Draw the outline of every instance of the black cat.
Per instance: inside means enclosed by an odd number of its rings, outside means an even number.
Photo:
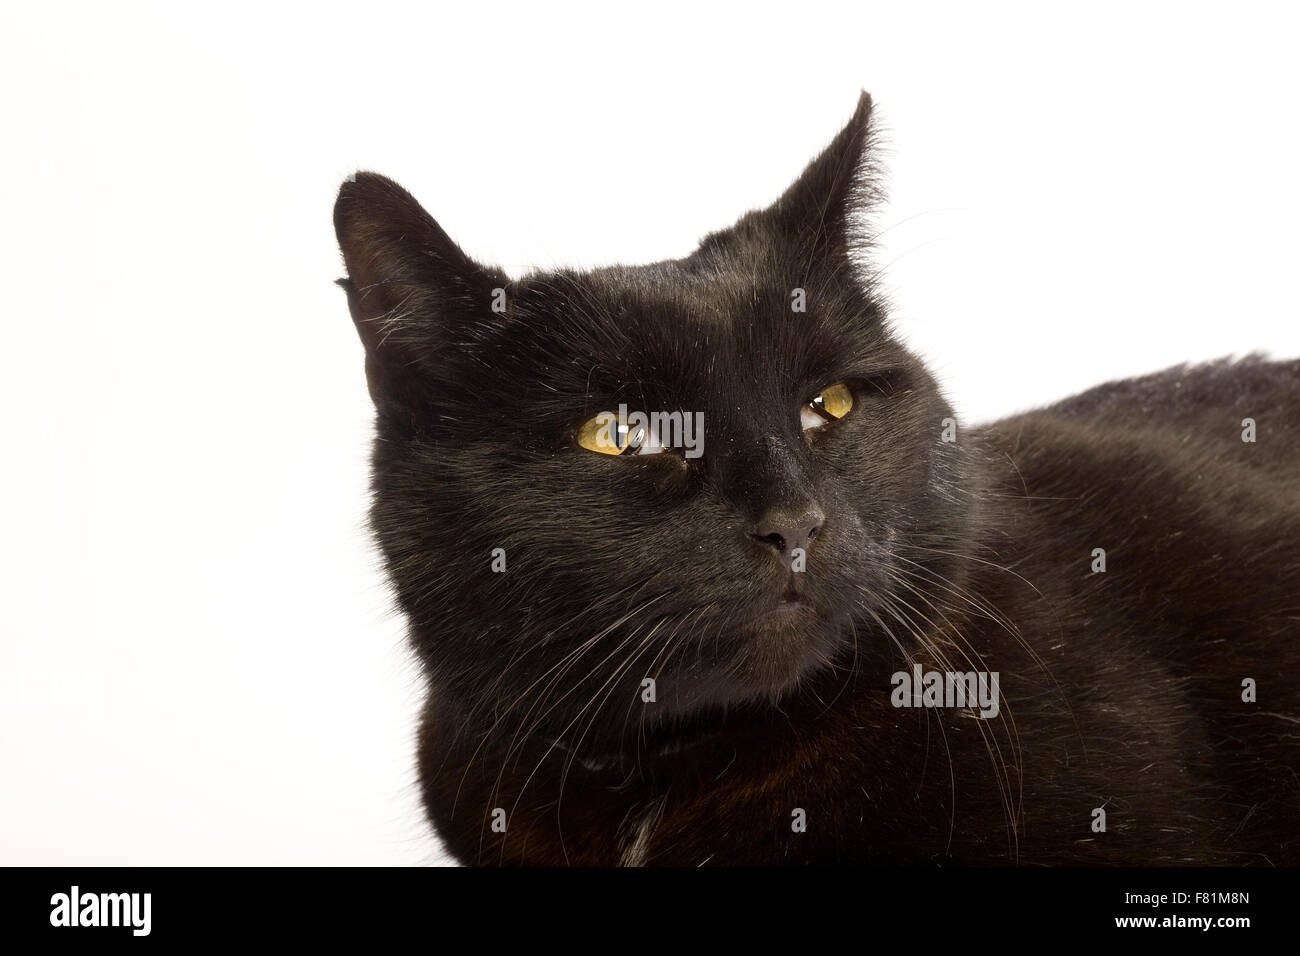
[[[366,172],[343,184],[334,215],[377,417],[371,522],[430,689],[418,755],[427,810],[449,851],[464,863],[587,864],[1007,863],[1278,864],[1300,862],[1300,362],[1224,361],[1102,386],[1052,407],[964,430],[923,365],[894,339],[861,258],[869,246],[860,215],[875,198],[870,100],[864,93],[849,124],[775,204],[707,237],[690,257],[651,265],[535,274],[516,280],[469,259],[406,191]]]

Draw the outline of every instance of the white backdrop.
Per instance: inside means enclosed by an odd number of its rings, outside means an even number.
[[[848,118],[861,87],[872,92],[887,133],[891,202],[877,214],[899,328],[928,356],[965,416],[983,420],[1112,378],[1238,351],[1300,355],[1295,276],[1300,254],[1297,15],[1280,4],[1043,5],[797,4],[570,6],[332,4],[268,5],[17,4],[0,4],[0,379],[4,456],[0,484],[0,863],[441,863],[420,816],[410,763],[417,683],[363,528],[370,413],[359,346],[334,279],[342,273],[330,217],[338,182],[358,166],[384,172],[408,186],[470,253],[508,268],[646,260],[687,254],[700,235],[775,197]]]

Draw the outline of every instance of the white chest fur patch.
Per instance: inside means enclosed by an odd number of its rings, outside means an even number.
[[[650,841],[654,830],[660,821],[666,804],[666,797],[661,797],[629,815],[627,823],[627,834],[622,843],[619,865],[626,867],[638,867],[644,865],[648,857]]]

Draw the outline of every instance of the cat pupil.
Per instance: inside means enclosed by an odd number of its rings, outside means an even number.
[[[837,420],[837,416],[832,414],[827,410],[826,405],[825,393],[823,392],[814,397],[808,404],[808,407],[825,422],[829,422]]]
[[[616,444],[625,454],[640,447],[644,440],[644,427],[638,426],[634,432],[626,425],[620,424],[617,429],[618,435]]]

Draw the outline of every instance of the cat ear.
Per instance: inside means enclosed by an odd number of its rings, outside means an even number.
[[[836,260],[851,254],[858,243],[853,217],[875,200],[870,150],[873,142],[872,101],[868,93],[862,91],[852,118],[823,152],[812,161],[798,178],[766,212],[769,221],[793,254],[805,262]]]
[[[335,229],[349,277],[338,282],[346,291],[352,317],[366,352],[366,372],[370,393],[379,411],[413,415],[429,404],[429,387],[436,374],[456,365],[458,356],[473,337],[473,328],[492,323],[493,289],[505,287],[508,278],[471,260],[407,191],[393,181],[374,173],[360,172],[341,186],[334,210]]]

